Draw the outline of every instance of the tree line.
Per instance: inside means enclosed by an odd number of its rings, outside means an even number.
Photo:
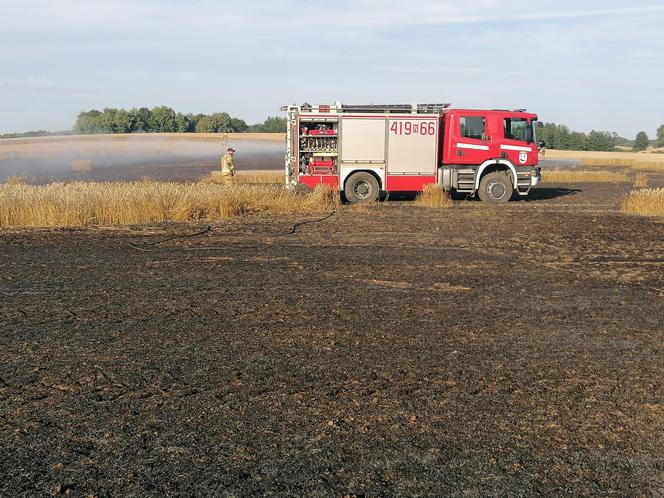
[[[261,124],[249,125],[242,119],[230,116],[227,112],[220,112],[209,114],[185,114],[178,112],[167,106],[158,106],[151,109],[145,108],[122,109],[106,108],[102,111],[96,110],[84,111],[79,114],[73,128],[75,134],[118,133],[229,133],[260,132],[265,133],[286,131],[286,119],[279,117],[269,117]]]
[[[631,141],[618,136],[616,133],[603,131],[592,131],[587,133],[572,131],[566,126],[553,123],[546,123],[543,128],[537,130],[538,141],[543,139],[548,149],[596,151],[614,151],[618,145],[631,147],[635,151],[645,150],[651,145],[657,148],[664,147],[664,124],[658,128],[656,140],[651,141],[645,131],[639,132],[635,139]]]
[[[553,123],[545,123],[543,128],[538,128],[536,133],[538,140],[542,140],[546,143],[546,147],[550,149],[567,150],[580,150],[611,151],[615,150],[619,137],[616,133],[594,130],[587,134],[582,132],[571,131],[567,126]]]

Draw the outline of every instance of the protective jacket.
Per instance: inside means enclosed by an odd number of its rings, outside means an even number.
[[[222,175],[233,175],[235,171],[235,168],[233,160],[233,155],[227,152],[221,159],[221,163]]]

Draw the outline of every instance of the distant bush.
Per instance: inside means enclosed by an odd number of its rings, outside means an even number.
[[[0,134],[0,139],[23,138],[37,137],[52,136],[62,136],[71,134],[71,131],[64,131],[50,132],[43,130],[37,131],[32,131],[21,133],[16,133]]]

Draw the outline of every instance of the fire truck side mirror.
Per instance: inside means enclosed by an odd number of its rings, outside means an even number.
[[[536,127],[539,128],[544,128],[544,123],[541,121],[537,121],[536,123]]]

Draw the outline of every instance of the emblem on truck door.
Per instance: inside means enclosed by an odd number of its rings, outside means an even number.
[[[526,164],[528,160],[528,156],[527,152],[523,151],[524,152],[520,152],[519,157],[519,162],[522,164]]]

